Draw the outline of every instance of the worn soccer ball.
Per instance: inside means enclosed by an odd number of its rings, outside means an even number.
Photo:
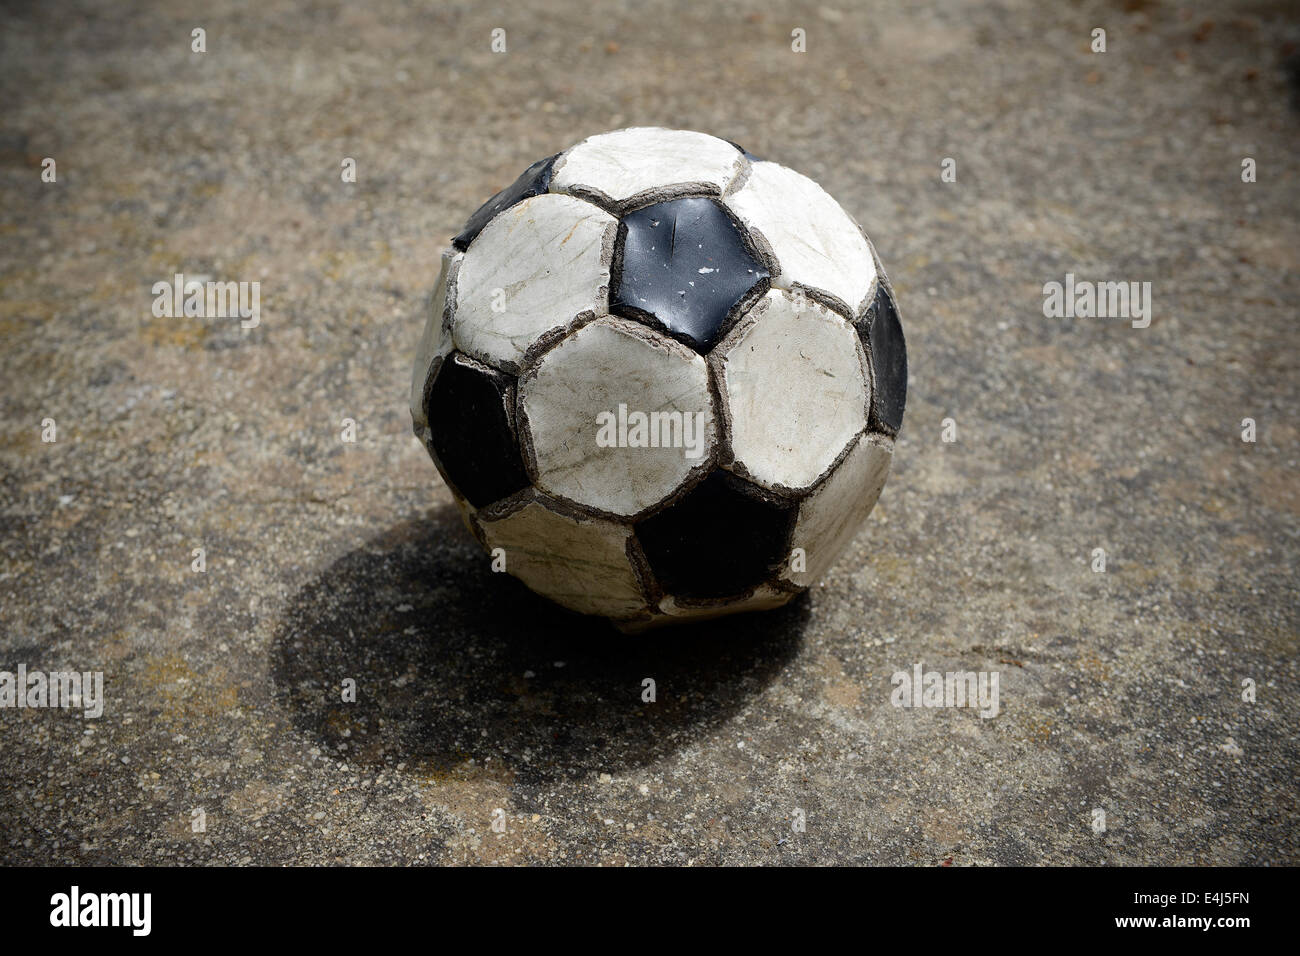
[[[782,605],[823,576],[852,541],[881,493],[903,415],[907,373],[905,345],[893,292],[869,240],[858,225],[815,181],[702,132],[635,127],[598,135],[533,165],[474,213],[446,253],[415,362],[411,392],[413,424],[476,538],[531,589],[574,611],[606,617],[625,630]]]

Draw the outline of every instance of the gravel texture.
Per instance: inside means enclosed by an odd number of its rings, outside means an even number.
[[[190,9],[168,3],[8,5],[0,16],[0,668],[102,670],[107,701],[97,721],[67,710],[0,709],[0,860],[12,863],[601,863],[1178,864],[1297,863],[1297,541],[1300,31],[1293,4],[949,2],[935,6],[669,2],[489,4],[217,2]],[[638,124],[710,131],[814,177],[868,228],[900,297],[913,377],[890,480],[867,527],[819,588],[784,610],[635,637],[556,611],[487,565],[409,427],[410,364],[443,248],[478,204],[532,163],[598,131]],[[261,322],[153,316],[151,286],[174,275],[261,282]],[[1044,317],[1044,282],[1082,279],[1151,282],[1152,322]],[[891,706],[892,673],[929,669],[999,673],[1000,713]],[[1092,28],[1107,29],[1107,53],[1089,51]],[[492,29],[506,29],[507,53],[490,52]],[[1258,182],[1241,182],[1242,158],[1256,159]],[[57,182],[41,182],[42,158],[56,159]],[[340,181],[343,157],[356,159],[356,183]],[[205,28],[207,53],[191,52],[193,28]],[[957,182],[940,181],[943,158],[956,160]],[[1242,442],[1242,418],[1255,419],[1258,441]]]

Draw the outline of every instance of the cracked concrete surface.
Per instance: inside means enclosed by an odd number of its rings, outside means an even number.
[[[1297,352],[1300,26],[1287,3],[946,3],[925,11],[885,4],[615,3],[599,13],[575,0],[521,6],[271,3],[215,3],[200,16],[163,3],[18,5],[0,13],[0,337],[0,668],[103,670],[108,701],[98,721],[52,710],[0,710],[0,860],[24,863],[1297,863]],[[478,204],[535,160],[593,133],[633,124],[703,129],[813,176],[869,230],[899,295],[914,377],[891,477],[868,526],[818,589],[786,610],[633,638],[555,610],[490,570],[409,428],[410,361],[443,248]],[[175,275],[261,282],[262,323],[152,316],[150,287]],[[1044,318],[1042,286],[1065,277],[1152,282],[1153,322]],[[1001,713],[891,707],[892,673],[925,668],[999,672]],[[506,28],[508,53],[489,52],[492,28]],[[1107,29],[1107,53],[1088,50],[1095,26]],[[357,183],[339,181],[343,157],[357,160]],[[806,29],[808,53],[790,52],[793,28]],[[57,160],[57,183],[41,183],[42,158]],[[1242,158],[1258,161],[1258,182],[1241,182]],[[942,158],[956,159],[957,182],[940,182]],[[207,53],[190,52],[193,28],[206,29]],[[339,701],[343,680],[356,680],[357,703]],[[344,417],[357,422],[357,442],[340,441]]]

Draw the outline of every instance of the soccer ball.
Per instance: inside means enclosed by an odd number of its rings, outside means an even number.
[[[410,396],[413,424],[476,538],[531,589],[574,611],[606,617],[625,630],[782,605],[823,576],[853,539],[882,491],[905,404],[906,351],[894,295],[872,245],[856,222],[811,179],[708,134],[634,127],[594,136],[535,164],[475,212],[443,257],[430,315],[417,350]]]

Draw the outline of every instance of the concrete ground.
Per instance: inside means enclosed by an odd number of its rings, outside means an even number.
[[[13,863],[1297,864],[1297,587],[1300,240],[1300,20],[1287,2],[948,2],[937,6],[670,2],[489,4],[219,2],[13,4],[0,13],[0,669],[103,671],[107,701],[97,721],[65,710],[0,710],[0,860]],[[869,229],[899,293],[914,378],[893,474],[867,527],[821,588],[782,612],[632,638],[558,612],[488,567],[410,429],[406,399],[411,357],[442,248],[476,205],[533,161],[592,133],[635,124],[707,130],[813,176]],[[151,285],[174,275],[262,282],[261,323],[153,316]],[[892,707],[892,673],[924,669],[998,672],[1001,713]],[[1152,322],[1044,317],[1043,283],[1079,279],[1151,282]],[[356,159],[357,183],[341,182],[342,158]],[[490,52],[492,29],[506,30],[507,53]],[[1106,29],[1107,52],[1090,52],[1093,28]],[[643,678],[657,681],[658,702],[641,702]],[[340,441],[343,418],[356,420],[356,444]],[[191,52],[193,28],[206,30],[206,53]],[[359,700],[338,701],[349,677]]]

